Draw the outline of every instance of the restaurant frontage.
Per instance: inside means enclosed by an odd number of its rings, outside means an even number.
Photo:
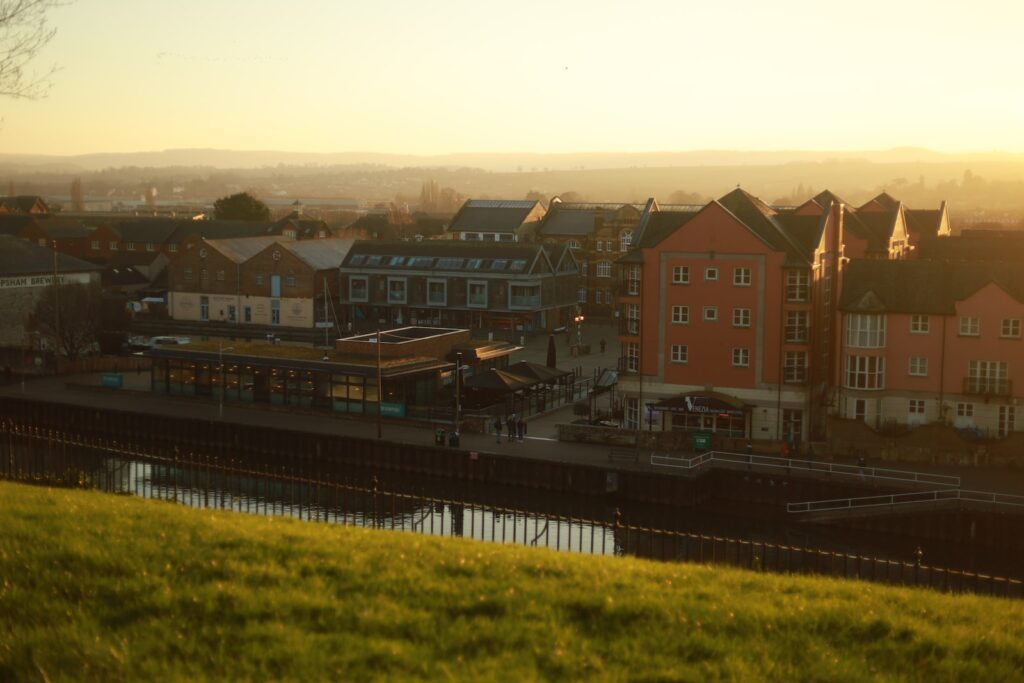
[[[691,392],[648,404],[648,419],[653,424],[657,424],[657,416],[660,415],[661,428],[665,431],[707,432],[723,436],[741,438],[750,438],[750,417],[751,407],[728,395],[712,392]]]

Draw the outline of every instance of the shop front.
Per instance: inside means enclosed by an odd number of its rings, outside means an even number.
[[[651,415],[662,414],[662,430],[712,433],[717,435],[740,438],[750,438],[750,407],[729,396],[712,392],[692,392],[678,396],[664,399],[648,406]]]

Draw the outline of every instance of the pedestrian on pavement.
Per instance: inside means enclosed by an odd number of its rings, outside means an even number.
[[[865,478],[865,473],[866,461],[865,456],[861,455],[858,457],[859,477],[863,481]]]
[[[748,456],[753,454],[752,453],[752,444],[748,441],[746,445],[745,451]]]
[[[495,433],[496,437],[496,443],[501,443],[501,437],[502,423],[500,415],[495,417],[494,426]]]
[[[520,442],[524,442],[525,437],[527,429],[525,419],[520,418],[517,424],[518,438]]]
[[[508,442],[515,443],[516,439],[517,427],[518,419],[517,414],[513,412],[507,419],[508,438]]]

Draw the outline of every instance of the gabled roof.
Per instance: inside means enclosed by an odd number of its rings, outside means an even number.
[[[1019,302],[1024,303],[1024,271],[1015,264],[1003,263],[955,263],[938,261],[855,259],[848,264],[844,274],[844,283],[839,309],[849,312],[887,312],[894,313],[952,315],[956,312],[955,303],[966,299],[988,284],[996,284]]]
[[[857,209],[862,212],[866,208],[871,210],[871,205],[874,204],[878,206],[881,210],[888,211],[892,211],[896,210],[900,202],[886,192],[883,192],[870,200]]]
[[[40,196],[34,195],[20,195],[16,196],[0,196],[0,208],[14,213],[31,213],[34,209],[38,213],[49,213],[49,209],[46,203]]]
[[[918,236],[926,235],[931,236],[937,235],[941,225],[942,213],[942,209],[932,210],[910,209],[905,209],[904,213],[908,232]]]
[[[36,274],[45,275],[53,273],[55,266],[53,250],[12,235],[0,234],[0,277]],[[56,271],[61,272],[88,272],[102,270],[98,266],[77,258],[58,252],[56,260]]]
[[[645,226],[638,241],[635,233],[632,246],[636,248],[649,248],[657,245],[673,232],[684,225],[697,214],[699,210],[684,210],[680,211],[668,210],[653,211],[647,216]]]
[[[179,243],[192,235],[207,239],[225,239],[260,236],[272,236],[278,234],[273,223],[259,221],[189,220],[181,220],[175,230],[167,241],[171,243]]]
[[[448,232],[486,232],[513,233],[520,227],[539,204],[537,200],[489,200],[471,199],[466,201],[453,218],[448,228]]]
[[[794,238],[790,236],[776,219],[777,212],[771,207],[738,187],[718,200],[717,203],[728,211],[763,241],[775,250],[786,252],[786,261],[790,264],[807,264],[812,256],[807,250],[802,248]]]
[[[278,243],[280,239],[276,236],[260,236],[256,237],[204,240],[203,244],[194,248],[200,248],[204,245],[217,251],[236,264],[242,263],[272,244]]]
[[[848,206],[850,204],[827,189],[812,197],[814,201],[827,211],[832,203],[841,204]]]
[[[897,208],[891,212],[861,211],[856,212],[856,219],[867,228],[869,237],[868,242],[868,249],[876,251],[888,251],[889,243],[894,231],[899,216],[898,203]],[[847,225],[844,221],[844,230]]]
[[[344,260],[355,240],[331,238],[327,239],[295,241],[280,241],[279,244],[315,270],[325,270],[338,268]]]

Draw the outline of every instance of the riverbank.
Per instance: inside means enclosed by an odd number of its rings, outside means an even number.
[[[1015,680],[1023,669],[1024,603],[881,586],[855,581],[772,575],[694,565],[666,565],[642,560],[561,555],[547,551],[197,510],[127,497],[0,483],[4,512],[0,520],[0,678],[6,679],[371,680],[533,680],[712,679],[755,680]]]

